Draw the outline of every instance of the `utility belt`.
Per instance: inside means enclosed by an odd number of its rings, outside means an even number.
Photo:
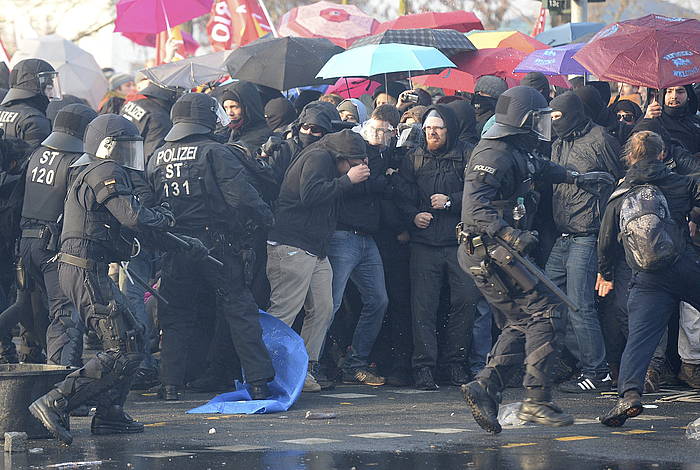
[[[22,238],[43,240],[45,242],[44,249],[51,252],[57,252],[60,242],[60,233],[58,229],[53,230],[49,225],[43,225],[39,228],[23,229],[21,234]]]
[[[76,256],[61,252],[56,257],[57,261],[77,267],[84,269],[89,270],[96,266],[96,262],[92,260]]]

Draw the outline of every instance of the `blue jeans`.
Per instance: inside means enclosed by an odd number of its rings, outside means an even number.
[[[376,243],[371,236],[358,235],[348,231],[335,231],[329,241],[328,258],[332,267],[333,314],[339,310],[348,280],[352,280],[361,295],[362,307],[358,322],[353,335],[351,350],[344,363],[344,369],[349,372],[369,365],[369,356],[379,333],[388,304],[383,265]]]
[[[546,275],[568,295],[579,308],[576,312],[568,310],[564,323],[570,333],[566,335],[565,345],[579,360],[582,373],[588,377],[604,377],[609,371],[606,359],[605,344],[595,303],[595,284],[597,268],[597,256],[596,251],[597,239],[595,235],[578,237],[570,236],[562,236],[557,239],[551,252],[546,267]]]
[[[150,353],[151,349],[151,343],[154,332],[154,328],[153,321],[146,309],[144,301],[144,297],[146,289],[136,282],[133,283],[127,278],[126,282],[125,295],[128,301],[130,309],[136,318],[144,326],[145,356],[141,367],[148,368],[155,367],[154,359]],[[155,257],[152,251],[142,248],[140,253],[129,261],[128,266],[129,272],[134,274],[143,280],[147,282],[153,277],[155,266]]]
[[[492,338],[492,332],[493,316],[490,304],[482,297],[477,302],[472,333],[472,339],[471,350],[469,356],[469,365],[470,373],[475,376],[485,367],[488,355],[492,348],[493,343]]]

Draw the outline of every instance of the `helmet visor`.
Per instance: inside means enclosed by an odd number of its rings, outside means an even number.
[[[217,121],[221,126],[225,127],[229,125],[231,121],[230,117],[223,108],[221,104],[214,97],[215,105],[214,109],[217,117]]]
[[[547,141],[551,141],[552,131],[552,116],[551,118],[552,108],[544,108],[533,111],[532,116],[532,130],[540,140]]]
[[[145,161],[143,145],[143,138],[140,136],[124,136],[120,137],[107,137],[99,144],[96,154],[97,158],[114,160],[123,166],[134,170],[141,171],[145,171]]]
[[[59,73],[55,71],[49,71],[45,72],[41,72],[37,75],[40,89],[45,96],[51,101],[58,101],[62,99],[62,94],[59,77]]]

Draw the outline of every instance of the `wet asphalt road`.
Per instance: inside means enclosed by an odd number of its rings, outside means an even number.
[[[436,392],[418,392],[408,389],[380,387],[338,386],[335,390],[313,394],[304,394],[289,412],[269,415],[187,415],[185,411],[205,402],[209,397],[203,394],[185,394],[182,402],[166,403],[148,394],[132,393],[128,405],[129,412],[147,425],[144,435],[92,437],[89,431],[90,418],[71,418],[71,426],[75,439],[70,449],[49,440],[32,440],[29,447],[43,449],[26,454],[4,454],[0,469],[42,468],[163,469],[279,469],[283,470],[362,469],[564,469],[568,470],[585,469],[700,469],[700,441],[685,438],[685,426],[700,416],[700,393],[675,389],[644,397],[645,404],[654,406],[619,429],[605,428],[595,418],[614,404],[614,397],[609,395],[577,396],[557,394],[554,400],[578,419],[575,425],[563,428],[550,428],[534,425],[506,426],[500,436],[485,434],[473,421],[456,388],[448,387]],[[330,420],[308,420],[304,418],[307,410],[336,413],[337,418]],[[523,390],[509,389],[505,395],[504,404],[519,400]],[[93,462],[93,465],[64,465],[69,462]]]

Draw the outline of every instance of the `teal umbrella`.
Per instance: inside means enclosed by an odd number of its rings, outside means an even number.
[[[412,72],[424,72],[428,70],[456,67],[454,63],[438,50],[432,47],[390,43],[388,44],[373,44],[347,50],[330,58],[317,75],[318,78],[363,77],[370,77],[385,74],[406,73],[410,76]]]

